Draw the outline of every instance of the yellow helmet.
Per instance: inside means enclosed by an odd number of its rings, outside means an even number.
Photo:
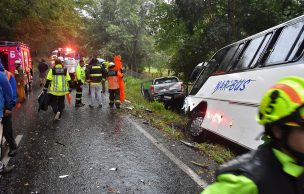
[[[290,76],[284,78],[280,80],[274,85],[266,91],[262,98],[261,103],[259,109],[259,114],[257,119],[258,123],[263,125],[272,123],[276,123],[291,126],[304,126],[304,80],[302,77]]]

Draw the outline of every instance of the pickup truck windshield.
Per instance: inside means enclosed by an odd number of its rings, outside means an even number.
[[[154,81],[154,85],[162,84],[169,83],[178,82],[178,79],[176,78],[163,78],[161,79],[157,79]]]

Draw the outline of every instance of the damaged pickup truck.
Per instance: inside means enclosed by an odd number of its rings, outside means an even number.
[[[152,82],[149,89],[143,89],[143,96],[147,99],[152,100],[156,100],[164,103],[165,108],[170,108],[178,110],[182,107],[183,103],[183,101],[186,95],[185,90],[185,86],[177,77],[173,76],[166,76],[168,77],[163,77],[155,78]]]

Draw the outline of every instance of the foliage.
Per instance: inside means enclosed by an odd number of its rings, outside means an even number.
[[[202,144],[197,144],[196,147],[198,149],[204,153],[210,158],[220,164],[224,164],[223,163],[232,159],[236,157],[236,155],[228,149],[220,145],[213,144],[201,143]]]
[[[235,41],[256,33],[293,18],[303,14],[304,10],[304,2],[296,0],[288,0],[284,1],[276,0],[250,0],[245,3],[241,0],[175,0],[168,4],[162,1],[157,1],[157,5],[152,14],[155,19],[150,21],[151,28],[156,40],[157,47],[167,52],[171,58],[167,63],[174,71],[178,75],[182,77],[186,82],[194,67],[200,62],[206,61],[220,48]]]
[[[126,99],[131,101],[131,105],[134,109],[129,112],[138,117],[142,117],[146,120],[152,125],[162,130],[167,134],[176,139],[182,138],[182,133],[177,129],[173,129],[172,124],[179,126],[183,126],[187,122],[184,117],[178,114],[168,110],[166,110],[162,104],[158,102],[149,102],[142,97],[140,89],[142,81],[138,79],[128,76],[124,77],[125,84],[125,88],[129,89],[125,91],[126,95]],[[149,113],[146,111],[147,109],[152,111],[152,113]]]
[[[39,0],[35,1],[19,0],[2,0],[0,3],[0,11],[1,15],[0,20],[1,25],[0,28],[0,40],[19,41],[29,44],[32,50],[32,54],[41,55],[45,55],[55,48],[61,46],[72,45],[75,47],[84,43],[82,37],[85,33],[84,21],[77,10],[84,5],[72,0],[61,0],[45,1]]]
[[[32,53],[36,55],[46,55],[56,47],[71,46],[81,51],[82,55],[99,56],[111,60],[116,53],[122,55],[123,63],[133,70],[141,73],[145,67],[156,67],[161,74],[164,69],[171,69],[186,82],[195,65],[203,61],[207,61],[219,48],[238,40],[303,14],[304,10],[304,1],[296,0],[249,0],[245,2],[241,0],[131,0],[54,0],[50,1],[38,0],[0,0],[0,40],[21,41],[29,44],[32,49]]]
[[[106,0],[98,1],[96,0],[92,8],[89,13],[93,19],[91,21],[90,31],[93,36],[91,37],[90,44],[95,52],[94,55],[99,55],[111,61],[114,54],[119,54],[123,57],[123,62],[131,69],[138,72],[142,72],[145,66],[149,66],[154,63],[154,55],[158,52],[154,50],[154,40],[152,36],[149,36],[145,26],[147,16],[154,5],[152,1],[138,0],[128,0],[120,1]]]

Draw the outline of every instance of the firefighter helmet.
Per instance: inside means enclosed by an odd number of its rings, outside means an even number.
[[[115,67],[115,63],[111,62],[110,62],[108,67],[111,68]]]
[[[304,80],[302,77],[290,76],[284,78],[280,80],[276,83],[271,88],[266,91],[262,98],[261,103],[259,109],[259,114],[257,119],[258,123],[265,125],[266,124],[276,123],[291,126],[304,126],[304,121],[303,123],[304,117]]]

